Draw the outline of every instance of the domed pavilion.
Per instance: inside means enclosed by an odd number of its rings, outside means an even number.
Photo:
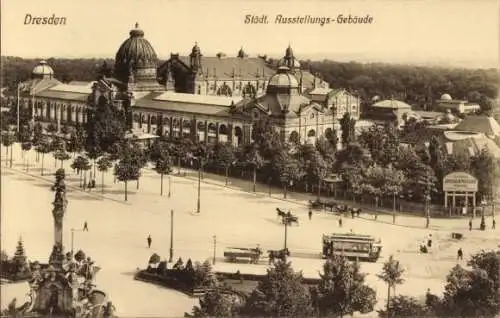
[[[144,31],[140,29],[137,22],[134,29],[129,32],[129,38],[124,41],[117,51],[115,58],[114,74],[115,78],[126,85],[130,91],[142,91],[165,90],[157,81],[157,75],[158,59],[155,51],[149,41],[144,38]]]

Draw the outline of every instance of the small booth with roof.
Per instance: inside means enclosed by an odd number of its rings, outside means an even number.
[[[478,190],[478,180],[473,176],[465,172],[453,172],[443,177],[444,205],[445,210],[448,209],[451,217],[453,211],[458,212],[457,205],[457,198],[459,202],[458,206],[461,208],[461,214],[465,215],[469,212],[469,207],[472,207],[472,216],[476,217],[476,193]],[[449,204],[451,200],[451,205]]]

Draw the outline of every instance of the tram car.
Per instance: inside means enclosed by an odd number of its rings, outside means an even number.
[[[259,247],[255,248],[232,247],[228,247],[228,248],[224,250],[224,256],[228,262],[235,262],[238,260],[245,260],[256,265],[259,261],[261,254],[262,256],[262,251]]]
[[[335,233],[331,234],[323,235],[323,239],[322,241],[323,247],[322,254],[325,259],[333,255],[342,255],[351,260],[357,260],[371,262],[376,262],[380,256],[382,247],[380,239],[376,240],[373,236],[351,233]]]

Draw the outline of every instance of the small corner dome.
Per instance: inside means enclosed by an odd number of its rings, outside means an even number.
[[[441,96],[441,100],[452,100],[452,97],[448,94],[444,94]]]
[[[53,69],[49,66],[45,60],[41,60],[38,65],[33,68],[32,73],[32,77],[35,78],[52,78],[54,74],[54,73]]]
[[[289,72],[289,68],[284,66],[282,66],[278,68],[278,72],[270,78],[268,85],[268,89],[270,87],[279,87],[298,88],[299,84],[297,79],[294,75]]]
[[[195,44],[192,49],[192,53],[190,54],[195,55],[201,54],[201,51],[199,47],[197,42],[195,42]]]

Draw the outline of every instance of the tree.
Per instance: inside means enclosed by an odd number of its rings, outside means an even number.
[[[12,259],[13,265],[14,263],[16,273],[22,271],[24,271],[27,267],[27,259],[23,243],[22,238],[19,238],[16,248],[15,254],[14,255]]]
[[[227,187],[228,183],[228,179],[229,169],[234,162],[235,162],[236,158],[233,147],[230,143],[220,143],[216,145],[214,150],[215,158],[216,163],[224,168],[225,172],[225,184]]]
[[[498,167],[500,162],[495,158],[487,148],[483,148],[480,153],[476,156],[472,158],[471,164],[472,172],[478,180],[478,191],[477,196],[481,199],[487,199],[493,196],[493,190],[495,183],[498,179],[499,175],[499,171]]]
[[[256,178],[257,170],[261,168],[264,164],[264,160],[258,148],[254,145],[250,145],[245,149],[244,156],[244,164],[252,169],[253,175],[253,192],[256,192]]]
[[[85,149],[92,153],[108,152],[109,148],[113,145],[122,141],[124,138],[127,127],[126,120],[126,114],[124,109],[120,109],[104,96],[100,96],[98,99],[96,104],[89,108],[87,115],[87,121],[84,127],[85,128],[86,138]]]
[[[41,170],[41,174],[43,177],[44,173],[44,158],[45,154],[50,152],[51,151],[51,147],[49,142],[46,138],[42,138],[38,141],[38,145],[35,148],[36,152],[42,154]]]
[[[7,164],[9,161],[8,151],[9,147],[11,148],[10,159],[10,163],[9,165],[11,169],[12,167],[12,147],[16,140],[14,133],[9,131],[7,131],[2,134],[2,143],[6,148],[6,167],[8,166]]]
[[[312,314],[311,298],[309,290],[302,282],[302,274],[294,272],[290,262],[277,261],[272,268],[267,269],[267,274],[251,294],[244,308],[242,309],[244,313],[252,316],[267,317],[308,317]]]
[[[118,180],[124,182],[125,186],[125,192],[124,190],[125,197],[125,201],[127,201],[127,187],[128,181],[134,180],[138,180],[140,176],[140,171],[141,167],[140,160],[138,159],[136,154],[131,146],[129,146],[124,148],[119,161],[115,168],[114,174],[117,176]]]
[[[340,121],[341,130],[341,134],[342,144],[345,146],[355,141],[355,128],[356,120],[353,118],[351,116],[348,112],[346,112]]]
[[[70,159],[72,157],[63,149],[61,150],[59,150],[54,153],[54,157],[56,160],[60,160],[61,168],[63,168],[63,162]]]
[[[299,160],[291,157],[291,156],[286,149],[282,149],[281,151],[274,156],[271,163],[272,167],[275,172],[275,175],[279,176],[279,180],[282,185],[284,189],[284,198],[286,199],[287,195],[287,191],[289,186],[293,186],[294,182],[301,179],[304,175],[303,164],[301,164]]]
[[[430,313],[427,307],[419,303],[419,301],[415,298],[402,295],[391,297],[391,298],[388,304],[388,309],[384,310],[378,310],[379,318],[394,317],[406,317],[410,318],[415,317],[431,317]]]
[[[111,161],[108,156],[102,156],[97,162],[98,169],[101,173],[102,180],[101,181],[101,192],[104,193],[104,177],[106,172],[113,166]]]
[[[351,263],[344,257],[335,255],[324,263],[323,269],[323,273],[320,273],[320,283],[313,292],[313,300],[320,316],[342,316],[348,314],[353,314],[354,312],[367,313],[373,311],[376,301],[376,292],[370,287],[365,284],[365,276],[367,275],[360,272],[359,262]]]
[[[25,142],[24,141],[21,145],[21,148],[24,154],[25,152],[26,154],[26,155],[23,156],[25,160],[25,166],[26,171],[29,171],[29,159],[27,156],[27,153],[32,149],[32,143],[29,141]]]
[[[75,130],[71,131],[69,139],[67,146],[68,146],[68,150],[69,152],[73,152],[73,157],[77,152],[81,152],[83,150],[85,141],[85,132],[82,127],[83,126],[77,125]]]
[[[395,291],[395,286],[404,282],[404,280],[402,277],[404,270],[400,265],[399,261],[395,260],[391,254],[388,260],[384,264],[381,273],[376,276],[382,280],[386,283],[388,288],[387,295],[387,305],[386,309],[388,313],[390,309],[390,301],[391,297],[390,295],[391,287]]]
[[[73,162],[70,167],[75,170],[76,169],[80,177],[79,182],[80,180],[80,188],[82,188],[86,182],[86,176],[84,181],[82,185],[82,174],[87,173],[85,172],[91,168],[91,167],[87,158],[82,156],[78,156]]]
[[[165,154],[161,157],[160,157],[156,160],[155,167],[155,171],[160,174],[161,184],[160,194],[162,197],[163,193],[163,178],[164,174],[170,174],[172,171],[171,165],[171,160],[170,156],[167,155],[169,154]]]
[[[223,293],[221,287],[216,287],[211,291],[207,292],[199,301],[199,306],[194,306],[192,310],[192,314],[185,313],[185,317],[233,317],[237,315],[238,308],[234,298],[230,295]]]

